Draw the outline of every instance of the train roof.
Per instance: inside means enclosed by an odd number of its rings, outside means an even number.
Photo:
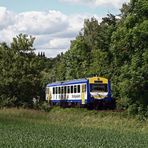
[[[88,81],[88,79],[84,79],[86,78],[82,79],[78,79],[67,81],[62,81],[64,82],[60,81],[62,82],[56,82],[48,84],[47,83],[47,87],[58,86],[65,85],[76,84],[87,83]]]
[[[92,84],[96,82],[97,81],[104,82],[102,83],[107,84],[108,83],[108,79],[101,77],[95,76],[97,77],[93,77],[87,78],[77,79],[66,81],[56,82],[48,84],[47,83],[47,87],[60,86],[74,84],[78,84],[85,83],[89,82],[91,84],[92,82]]]

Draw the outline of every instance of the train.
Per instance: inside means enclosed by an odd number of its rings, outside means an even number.
[[[111,83],[109,79],[102,77],[94,76],[96,77],[91,77],[87,78],[77,79],[66,81],[55,82],[53,83],[47,84],[46,89],[46,99],[52,107],[54,105],[59,105],[64,107],[69,106],[86,106],[89,108],[96,108],[103,107],[114,108],[115,104],[114,100],[111,95]]]

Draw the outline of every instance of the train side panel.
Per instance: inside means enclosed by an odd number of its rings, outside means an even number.
[[[59,85],[55,86],[51,86],[46,88],[47,90],[46,96],[46,100],[56,103],[65,102],[71,102],[71,103],[73,102],[82,104],[86,104],[88,99],[87,83],[83,83],[79,84],[75,84],[67,85],[62,86],[64,85],[58,86]]]

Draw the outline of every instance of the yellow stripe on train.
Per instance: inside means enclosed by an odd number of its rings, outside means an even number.
[[[101,77],[91,77],[93,78],[88,78],[90,84],[93,84],[97,81],[102,81],[102,83],[107,84],[108,84],[108,79]]]

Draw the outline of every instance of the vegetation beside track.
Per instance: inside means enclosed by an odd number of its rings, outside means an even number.
[[[6,109],[0,110],[0,147],[36,147],[86,147],[99,147],[103,148],[110,147],[127,147],[144,148],[148,147],[148,121],[140,121],[135,118],[129,118],[125,112],[101,111],[89,111],[86,109],[70,108],[64,109],[57,107],[55,107],[47,113],[39,111],[34,110],[20,109],[12,108],[14,109]]]

